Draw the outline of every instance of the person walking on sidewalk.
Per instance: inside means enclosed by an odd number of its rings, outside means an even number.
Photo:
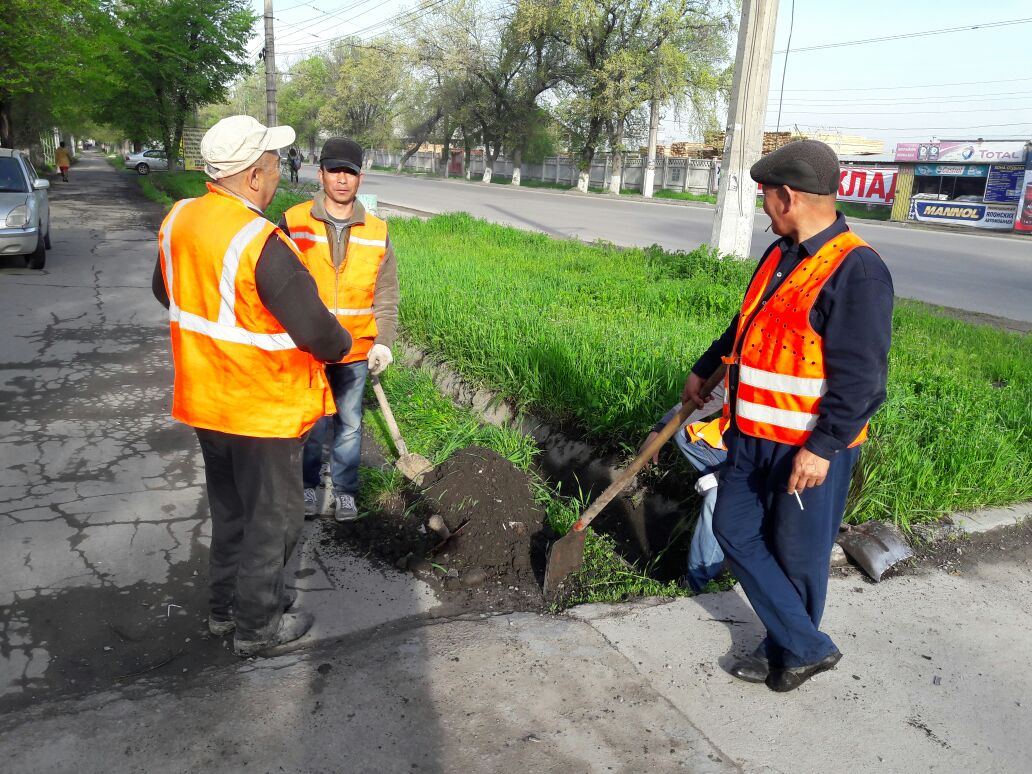
[[[59,145],[55,150],[55,164],[58,168],[64,182],[69,182],[68,174],[71,164],[71,155],[64,141],[61,141]]]
[[[290,176],[290,182],[294,183],[299,182],[299,171],[301,167],[301,160],[300,155],[296,147],[291,147],[288,152],[288,164]]]
[[[833,668],[842,656],[832,639],[819,629],[826,599],[830,554],[843,516],[853,466],[867,434],[869,420],[885,399],[893,304],[892,278],[879,255],[849,228],[834,206],[840,173],[836,152],[822,142],[803,140],[788,144],[759,160],[749,172],[762,187],[765,211],[779,240],[767,248],[749,285],[740,310],[725,332],[694,365],[685,385],[683,400],[702,405],[701,387],[723,359],[727,364],[725,415],[731,423],[723,436],[729,457],[722,471],[713,520],[714,534],[767,633],[754,653],[731,666],[731,674],[746,681],[763,682],[774,691],[792,691],[815,674]]]
[[[318,515],[317,493],[325,439],[331,438],[330,470],[332,481],[334,519],[340,523],[357,519],[358,472],[361,449],[362,400],[367,375],[379,376],[393,360],[391,349],[397,332],[399,290],[396,261],[388,236],[387,223],[366,211],[357,196],[362,180],[362,147],[351,139],[335,137],[327,140],[321,150],[318,175],[322,190],[310,201],[288,209],[280,223],[302,252],[302,259],[315,279],[322,300],[354,338],[351,351],[338,362],[325,366],[337,410],[334,416],[319,423],[304,446],[303,479],[306,518]]]
[[[720,409],[723,399],[723,387],[717,386],[707,406],[689,415],[673,438],[680,451],[699,473],[694,487],[703,501],[688,552],[686,572],[679,582],[681,586],[699,594],[708,582],[719,576],[723,564],[724,554],[713,533],[712,518],[718,494],[719,472],[728,454],[721,438],[727,423],[722,417],[708,420],[704,419]],[[658,422],[642,444],[641,449],[649,444],[662,429],[681,408],[680,403],[670,409]],[[651,464],[658,464],[658,453],[651,460]]]
[[[300,637],[312,626],[313,616],[303,611],[285,612],[294,602],[284,588],[283,568],[300,535],[302,494],[297,477],[304,437],[317,420],[332,411],[332,401],[322,363],[342,359],[350,348],[351,338],[319,300],[317,288],[291,241],[263,215],[280,181],[278,149],[289,145],[296,135],[290,126],[265,127],[251,117],[237,115],[219,121],[202,137],[201,154],[212,180],[204,196],[175,203],[162,224],[152,291],[169,310],[175,376],[172,417],[195,428],[203,456],[212,524],[209,629],[219,636],[235,630],[234,651],[244,658]]]

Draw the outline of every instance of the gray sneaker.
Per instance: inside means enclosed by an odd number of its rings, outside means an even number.
[[[359,514],[354,496],[349,494],[337,494],[334,498],[334,503],[335,509],[334,516],[335,520],[339,523],[351,522],[357,519]]]
[[[317,501],[316,490],[313,488],[304,488],[304,518],[309,519],[314,518],[317,514]]]
[[[234,651],[237,656],[246,658],[258,655],[263,651],[295,641],[305,635],[314,623],[314,616],[310,613],[303,611],[282,614],[277,632],[268,640],[247,640],[239,638],[239,633],[234,639]]]

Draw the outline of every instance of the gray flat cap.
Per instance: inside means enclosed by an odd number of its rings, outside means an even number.
[[[839,186],[840,170],[837,155],[831,147],[820,141],[805,139],[792,142],[763,157],[750,168],[750,175],[754,181],[763,185],[784,186],[800,191],[824,195],[836,194]]]

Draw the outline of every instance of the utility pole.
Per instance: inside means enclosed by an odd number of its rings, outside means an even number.
[[[650,121],[648,141],[647,160],[643,181],[642,192],[644,197],[651,198],[653,195],[655,172],[660,107],[658,98],[653,98],[650,107]]]
[[[264,0],[264,11],[265,45],[264,56],[266,76],[266,101],[267,105],[266,124],[271,127],[277,125],[277,79],[278,75],[276,71],[274,44],[273,15],[273,0]]]
[[[716,210],[710,244],[722,254],[730,254],[743,258],[748,258],[752,239],[752,228],[755,215],[756,185],[749,176],[748,169],[761,156],[763,132],[778,6],[778,0],[743,0],[734,75],[723,154]]]

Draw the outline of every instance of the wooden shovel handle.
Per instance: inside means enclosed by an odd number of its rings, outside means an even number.
[[[654,439],[643,448],[636,457],[578,519],[572,527],[571,532],[583,531],[610,501],[618,495],[636,474],[677,431],[681,425],[697,408],[694,404],[688,403],[683,405],[676,415],[667,423]],[[700,395],[704,397],[710,394],[726,373],[726,365],[722,364],[706,381],[700,391]]]
[[[402,437],[389,404],[378,377],[372,377],[373,390],[399,455],[403,456],[408,453],[407,446]]]

